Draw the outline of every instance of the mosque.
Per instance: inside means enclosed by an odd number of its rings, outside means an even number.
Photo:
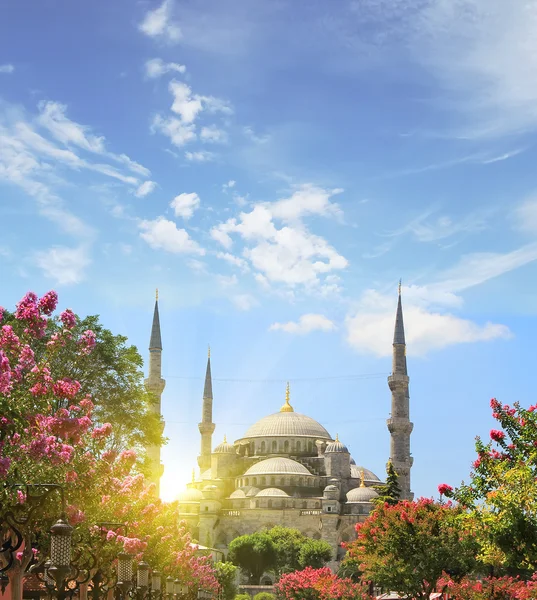
[[[286,391],[285,400],[279,411],[264,417],[255,423],[237,440],[229,443],[225,438],[213,448],[215,425],[212,420],[213,398],[210,353],[207,364],[202,404],[202,417],[199,426],[201,445],[198,461],[199,473],[178,497],[181,516],[189,525],[199,544],[224,551],[235,537],[277,525],[294,527],[311,537],[328,541],[333,549],[333,561],[342,557],[341,543],[355,538],[355,523],[365,519],[372,507],[371,500],[378,495],[373,487],[382,481],[364,466],[357,465],[346,445],[312,417],[295,412],[291,403],[289,385]],[[413,460],[410,453],[410,436],[413,426],[409,418],[409,378],[407,373],[406,352],[401,293],[399,289],[394,331],[392,374],[387,378],[391,396],[391,415],[386,422],[391,436],[390,458],[398,475],[403,498],[412,499],[410,473]],[[149,373],[145,384],[158,400],[154,408],[160,413],[160,402],[165,383],[161,376],[161,361],[162,347],[157,296],[155,304],[149,349]],[[153,478],[158,487],[161,472],[160,447],[148,448],[149,457],[155,466]]]

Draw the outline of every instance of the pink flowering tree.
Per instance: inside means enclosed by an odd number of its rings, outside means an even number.
[[[446,483],[439,486],[440,493],[457,501],[467,509],[463,517],[473,522],[480,544],[480,558],[495,573],[519,574],[528,578],[537,568],[537,405],[525,408],[516,403],[512,406],[501,404],[497,399],[491,399],[492,414],[498,424],[490,433],[490,439],[485,442],[478,437],[476,441],[477,456],[473,464],[469,483],[464,483],[456,489]]]
[[[430,499],[422,498],[414,502],[402,501],[394,505],[386,503],[378,506],[365,521],[356,525],[357,539],[347,545],[347,559],[357,562],[363,580],[373,582],[384,589],[397,591],[401,595],[424,600],[437,590],[439,580],[446,570],[457,580],[474,570],[477,547],[473,533],[462,528],[459,519],[462,509],[446,504],[435,503]]]
[[[129,552],[134,558],[143,556],[155,567],[181,574],[193,584],[216,587],[214,573],[206,558],[197,555],[184,528],[180,526],[176,505],[164,505],[155,497],[154,489],[145,482],[137,452],[111,443],[114,431],[112,424],[95,419],[95,401],[73,373],[83,373],[82,366],[99,344],[92,330],[77,328],[77,316],[68,309],[55,317],[57,297],[54,291],[40,298],[30,292],[19,302],[13,314],[0,308],[0,485],[0,518],[9,511],[30,517],[22,531],[24,542],[9,573],[13,599],[20,600],[22,592],[21,579],[34,554],[43,556],[49,550],[48,528],[58,518],[62,509],[59,496],[52,493],[36,502],[34,497],[43,493],[42,488],[21,487],[16,484],[57,484],[62,487],[67,519],[76,529],[79,546],[89,542],[99,549],[100,569],[110,569],[119,549]],[[115,530],[97,526],[102,522],[118,522],[126,525]],[[11,534],[2,522],[1,536]],[[88,555],[91,550],[89,546],[78,550]]]
[[[365,600],[372,599],[369,593],[369,586],[366,584],[354,583],[351,579],[341,578],[332,573],[328,567],[317,569],[308,567],[301,571],[296,571],[282,575],[275,587],[276,596],[283,600]]]
[[[478,579],[466,577],[459,581],[454,581],[451,577],[444,575],[439,582],[439,586],[454,600],[535,600],[537,597],[537,581],[534,575],[531,580],[526,581],[516,578],[507,576],[495,578],[489,577]]]

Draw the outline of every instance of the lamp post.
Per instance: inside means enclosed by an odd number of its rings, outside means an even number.
[[[127,594],[131,586],[133,573],[132,568],[132,558],[130,554],[124,552],[118,553],[117,580],[117,586],[123,597]]]
[[[172,600],[174,591],[174,582],[173,577],[169,576],[166,579],[165,591],[167,600]]]
[[[151,574],[151,595],[154,600],[161,600],[161,573],[155,569]]]
[[[64,520],[61,517],[52,527],[50,531],[51,537],[50,565],[47,571],[48,575],[54,579],[59,600],[63,599],[65,595],[65,583],[72,570],[71,565],[71,545],[73,528]]]

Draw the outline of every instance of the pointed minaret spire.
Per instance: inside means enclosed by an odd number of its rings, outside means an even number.
[[[156,413],[161,420],[163,429],[164,425],[161,415],[161,399],[162,393],[165,387],[165,380],[161,377],[162,353],[162,345],[158,304],[158,289],[157,289],[151,333],[149,345],[149,368],[148,377],[145,381],[145,386],[147,391],[153,394],[156,401],[152,406],[152,410]],[[147,448],[147,454],[151,464],[151,470],[150,481],[156,484],[157,496],[159,493],[159,484],[163,469],[161,463],[161,450],[160,446],[152,446]]]
[[[215,429],[215,425],[212,421],[213,395],[212,388],[212,383],[210,351],[209,346],[203,396],[202,421],[198,426],[201,436],[201,452],[198,461],[202,473],[211,467],[212,435]]]
[[[387,422],[391,437],[391,446],[390,459],[399,477],[399,483],[402,491],[401,498],[411,500],[413,496],[410,485],[410,473],[413,462],[410,451],[410,436],[413,426],[409,418],[409,379],[407,371],[405,334],[404,329],[401,293],[401,280],[398,289],[398,301],[394,333],[392,367],[392,373],[388,378],[388,383],[392,394],[391,415]]]

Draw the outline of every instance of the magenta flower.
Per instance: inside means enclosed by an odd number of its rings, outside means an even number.
[[[71,309],[66,309],[65,311],[61,313],[60,318],[64,326],[68,329],[73,329],[76,325],[77,321],[76,320],[76,316]]]
[[[47,315],[51,315],[55,310],[57,305],[58,299],[57,293],[54,291],[49,291],[40,299],[38,304],[43,313]]]
[[[440,495],[444,495],[448,494],[453,491],[453,487],[445,483],[438,485],[438,490],[440,494]]]
[[[492,430],[491,429],[490,434],[491,439],[497,442],[498,442],[502,441],[505,437],[505,433],[501,431],[497,430]]]

